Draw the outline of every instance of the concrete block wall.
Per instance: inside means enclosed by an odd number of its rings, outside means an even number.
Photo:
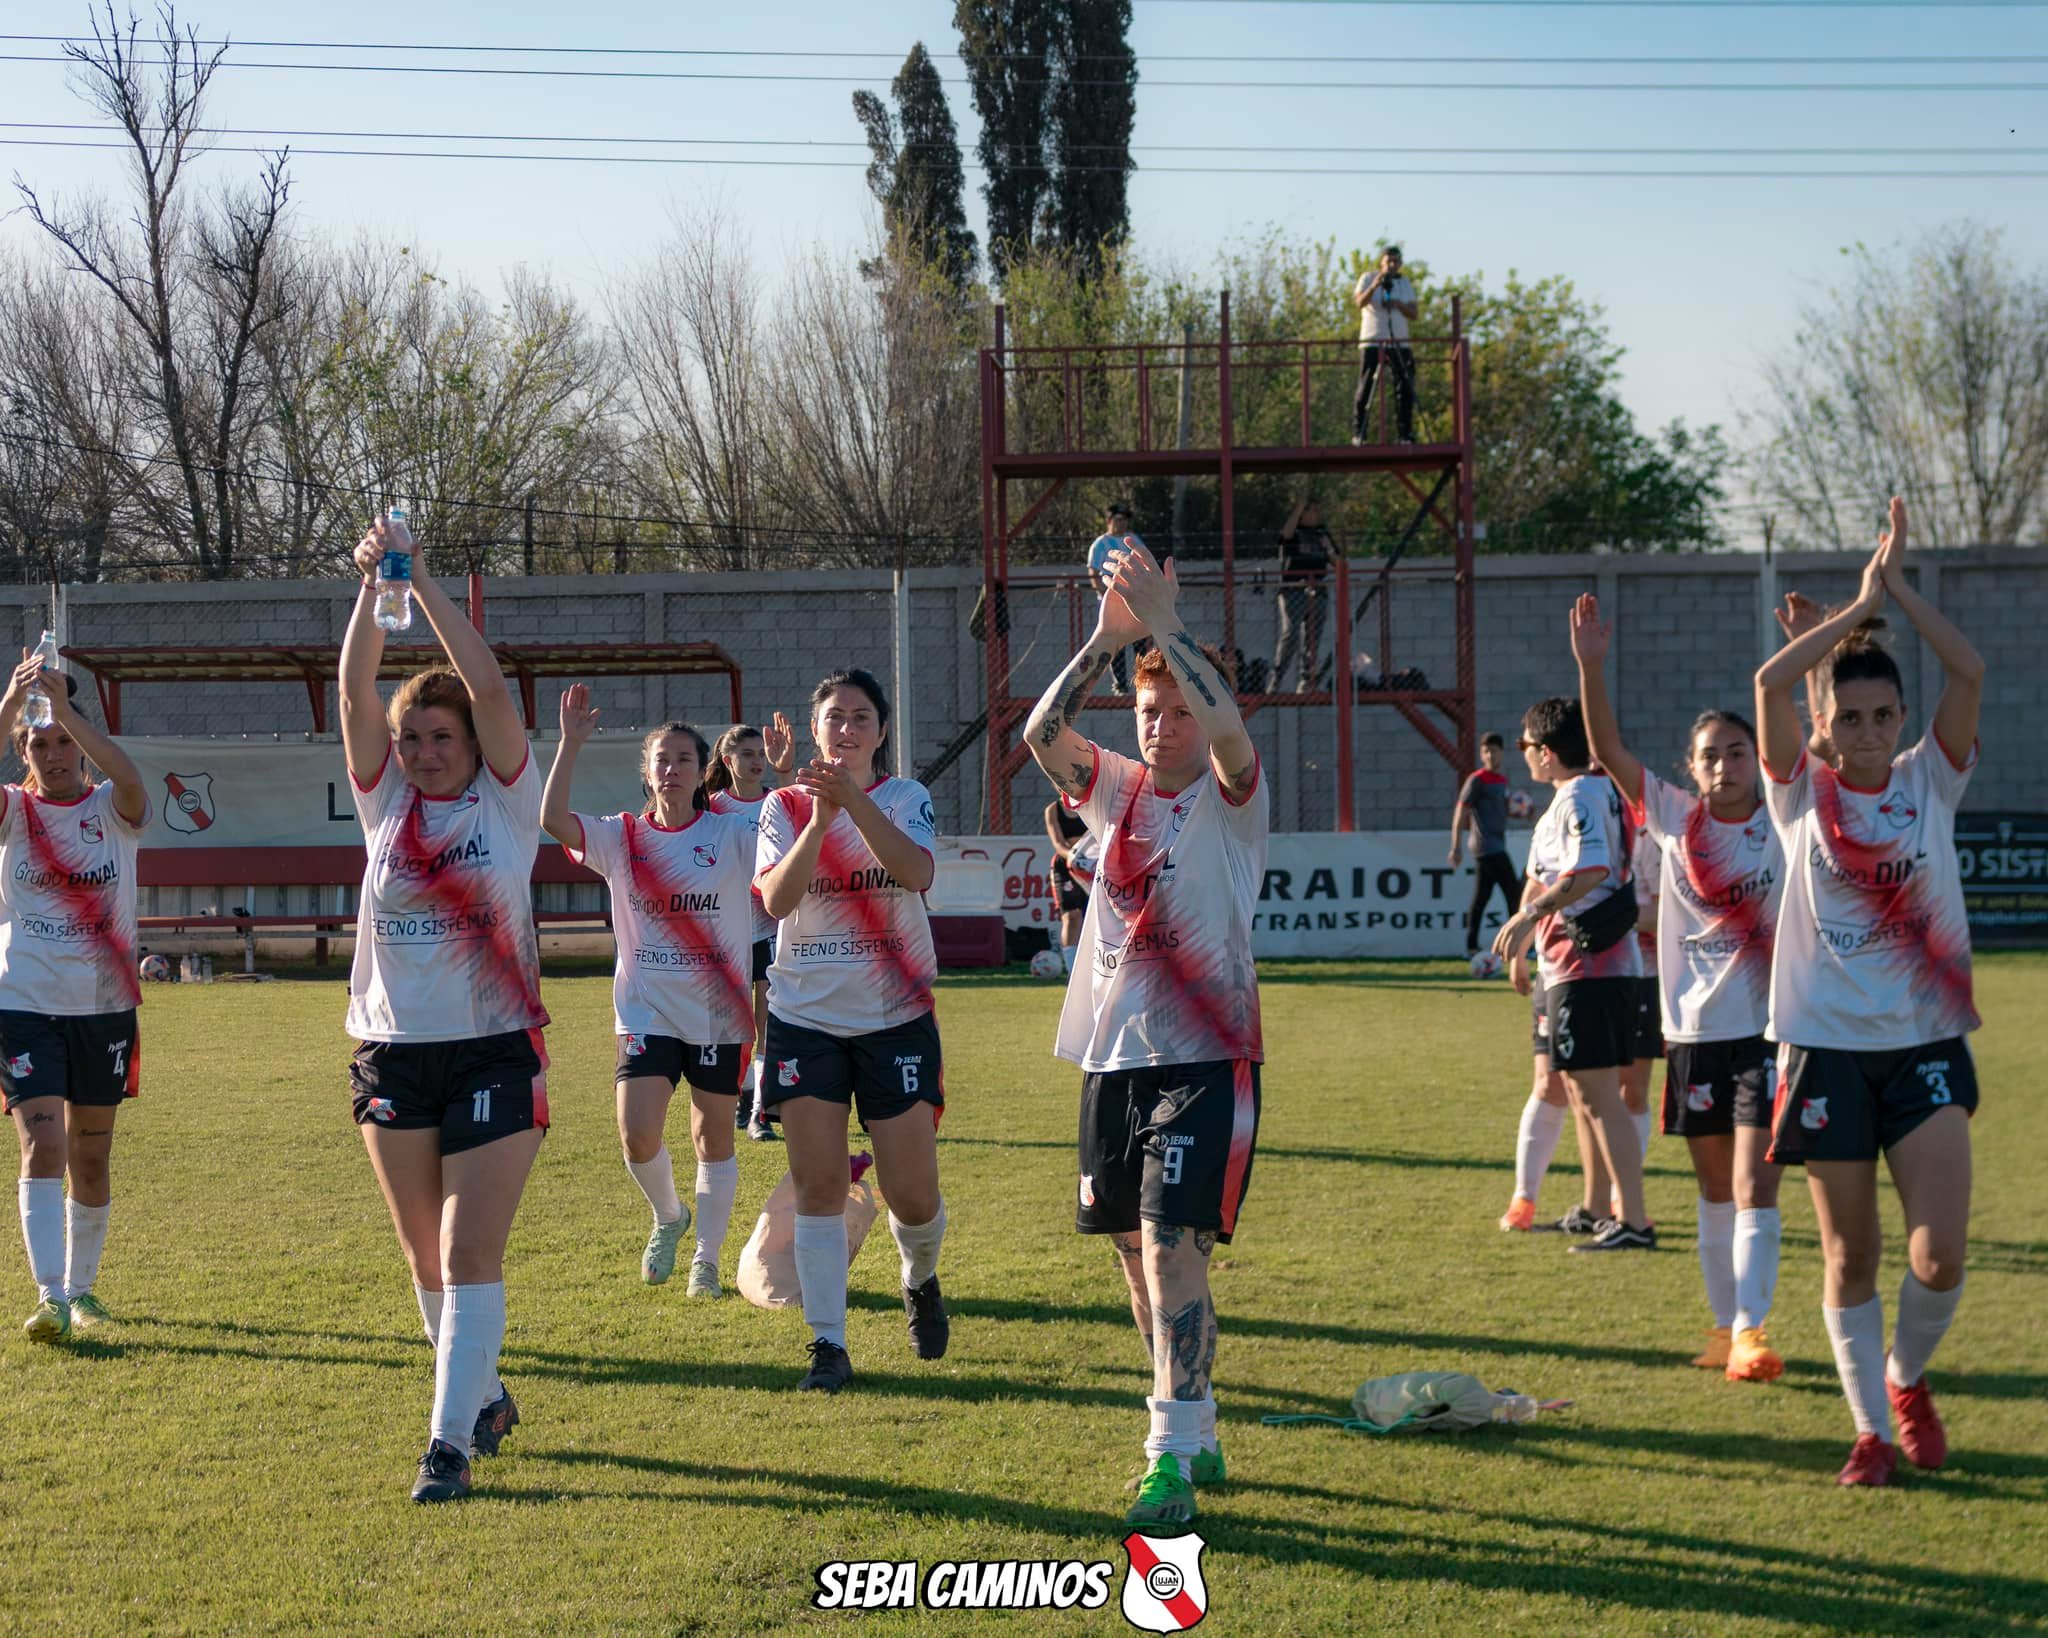
[[[1659,772],[1674,771],[1696,712],[1720,704],[1748,713],[1766,616],[1753,556],[1482,558],[1476,584],[1479,724],[1513,738],[1524,707],[1538,697],[1575,688],[1566,613],[1580,591],[1596,591],[1618,626],[1610,677],[1629,742]],[[893,579],[887,571],[851,570],[803,574],[509,578],[486,583],[488,632],[507,642],[716,641],[742,662],[747,715],[758,722],[778,707],[799,718],[815,680],[838,665],[864,665],[889,682],[894,670]],[[1959,622],[1989,661],[1981,767],[1970,805],[2048,811],[2048,762],[2031,745],[2033,726],[2048,710],[2048,552],[1982,548],[1924,555],[1915,567],[1922,589]],[[339,644],[355,592],[349,583],[326,582],[79,586],[65,589],[68,641],[77,646]],[[985,708],[985,651],[966,629],[981,584],[976,567],[913,570],[909,632],[915,696],[907,702],[912,758],[922,765]],[[1445,825],[1460,775],[1390,708],[1362,706],[1354,715],[1358,824],[1369,829]],[[131,685],[124,703],[127,732],[182,735],[303,734],[312,722],[302,685]],[[1334,714],[1327,708],[1265,707],[1250,719],[1272,786],[1276,829],[1321,829],[1334,822]],[[1353,650],[1373,654],[1374,669],[1419,667],[1438,686],[1456,678],[1454,610],[1449,582],[1402,583],[1393,592],[1391,644],[1382,645],[1376,609],[1354,633]],[[620,732],[676,716],[715,727],[729,714],[722,678],[599,678],[594,685],[611,728]],[[1018,587],[1010,599],[1012,688],[1029,695],[1056,676],[1076,641],[1068,595],[1047,587]],[[933,783],[938,820],[956,834],[981,828],[986,757],[978,744]],[[1780,557],[1775,582],[1829,604],[1851,595],[1861,565],[1848,553]],[[1246,656],[1272,659],[1277,633],[1273,583],[1253,568],[1240,577],[1235,643]],[[1894,615],[1893,646],[1905,676],[1917,734],[1939,669]],[[0,587],[0,613],[33,639],[48,617],[46,590]],[[1198,635],[1221,638],[1221,587],[1188,586],[1182,610]],[[1127,747],[1132,730],[1122,713],[1093,712],[1080,725],[1092,738]],[[1019,780],[1012,823],[1036,831],[1042,801],[1035,777]],[[543,684],[538,703],[542,733],[551,732],[561,684]],[[1322,647],[1335,640],[1326,608]]]

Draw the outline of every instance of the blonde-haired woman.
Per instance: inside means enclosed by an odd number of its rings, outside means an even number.
[[[347,1028],[361,1042],[349,1066],[355,1112],[411,1273],[436,1365],[430,1440],[411,1493],[417,1503],[448,1501],[469,1493],[471,1453],[492,1454],[519,1415],[496,1370],[506,1322],[502,1253],[548,1120],[542,1008],[529,883],[538,845],[542,784],[503,674],[484,639],[432,579],[403,521],[376,522],[354,552],[363,581],[340,655],[342,741],[368,855],[361,896]],[[413,554],[415,598],[453,668],[428,670],[408,678],[385,709],[375,688],[385,637],[374,618],[376,568],[387,550]]]

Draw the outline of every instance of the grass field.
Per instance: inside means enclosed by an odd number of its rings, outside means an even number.
[[[1120,1631],[1122,1489],[1143,1435],[1143,1363],[1108,1249],[1071,1234],[1076,1076],[1048,1056],[1058,990],[1013,976],[947,982],[940,1001],[951,1099],[941,1149],[951,1226],[942,1269],[955,1320],[949,1357],[931,1366],[909,1356],[885,1227],[854,1266],[850,1337],[858,1388],[836,1399],[791,1394],[806,1339],[798,1317],[641,1286],[636,1264],[647,1221],[612,1134],[608,978],[588,971],[549,978],[554,1125],[513,1237],[504,1371],[527,1418],[465,1504],[426,1511],[406,1499],[431,1397],[431,1355],[343,1091],[342,986],[332,979],[150,991],[143,1099],[122,1112],[104,1295],[117,1323],[61,1349],[29,1345],[16,1328],[33,1295],[11,1243],[0,1433],[0,1628],[63,1632],[208,1630],[773,1632],[833,1628],[849,1617],[810,1609],[814,1566],[835,1559],[1083,1559],[1115,1562],[1110,1605],[1096,1613],[873,1615],[862,1632]],[[1842,1493],[1830,1482],[1852,1438],[1821,1324],[1813,1216],[1801,1188],[1787,1186],[1784,1272],[1771,1332],[1790,1362],[1782,1384],[1744,1387],[1687,1368],[1703,1324],[1683,1145],[1655,1143],[1649,1190],[1664,1249],[1651,1256],[1570,1260],[1559,1237],[1497,1233],[1527,1071],[1525,1002],[1450,965],[1274,964],[1264,975],[1268,1064],[1260,1155],[1239,1238],[1218,1255],[1219,1398],[1232,1483],[1202,1497],[1214,1633],[1957,1632],[2039,1628],[2048,1607],[2048,1251],[2038,1231],[2048,1129],[2035,1046],[2048,957],[1983,958],[1976,1200],[1969,1291],[1933,1374],[1955,1449],[1950,1469],[1886,1492]],[[1577,1401],[1559,1418],[1457,1438],[1370,1440],[1325,1427],[1263,1428],[1266,1412],[1345,1410],[1360,1379],[1408,1368],[1468,1368],[1493,1384]],[[741,1143],[742,1189],[726,1270],[785,1161],[780,1147]],[[1562,1158],[1542,1205],[1560,1211],[1576,1182]]]

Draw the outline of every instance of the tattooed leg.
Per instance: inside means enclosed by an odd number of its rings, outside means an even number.
[[[1143,1262],[1153,1315],[1154,1398],[1197,1402],[1209,1396],[1217,1343],[1217,1324],[1208,1282],[1210,1256],[1216,1241],[1213,1232],[1188,1230],[1180,1225],[1146,1224]]]
[[[1143,1253],[1139,1235],[1135,1233],[1119,1233],[1110,1237],[1128,1287],[1133,1318],[1140,1338],[1148,1369],[1152,1366],[1154,1355],[1154,1321],[1144,1268]]]

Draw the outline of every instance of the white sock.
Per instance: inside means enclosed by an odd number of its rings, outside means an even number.
[[[1733,1201],[1713,1203],[1701,1197],[1697,1203],[1697,1254],[1715,1327],[1732,1327],[1737,1311],[1737,1287],[1733,1261],[1733,1244],[1737,1211]]]
[[[1781,1220],[1778,1208],[1740,1209],[1736,1215],[1732,1256],[1737,1294],[1735,1326],[1739,1329],[1761,1329],[1772,1305],[1780,1255]]]
[[[1060,950],[1063,972],[1071,974],[1074,968],[1075,946],[1069,945],[1061,945]]]
[[[1189,1477],[1191,1457],[1203,1448],[1201,1430],[1202,1402],[1147,1397],[1147,1404],[1150,1415],[1150,1430],[1144,1446],[1148,1465],[1163,1454],[1171,1453],[1177,1458],[1183,1478]]]
[[[435,1392],[430,1436],[469,1454],[475,1421],[482,1408],[496,1397],[497,1363],[506,1327],[505,1291],[502,1281],[488,1284],[452,1285],[446,1287],[441,1335],[437,1351]]]
[[[65,1236],[66,1232],[64,1186],[61,1178],[22,1178],[18,1186],[19,1211],[30,1270],[42,1298],[62,1301],[65,1294]]]
[[[1518,1131],[1516,1154],[1516,1197],[1535,1203],[1566,1123],[1568,1110],[1548,1103],[1538,1094],[1532,1092],[1524,1106]]]
[[[443,1290],[423,1288],[415,1281],[414,1288],[427,1340],[438,1348],[445,1296]]]
[[[1199,1425],[1199,1448],[1206,1451],[1215,1451],[1219,1449],[1219,1442],[1216,1430],[1216,1405],[1213,1394],[1198,1402],[1200,1412]]]
[[[91,1290],[97,1276],[108,1228],[111,1205],[86,1206],[75,1199],[66,1199],[67,1250],[65,1283],[67,1299],[75,1299]]]
[[[1646,1110],[1640,1113],[1631,1113],[1630,1117],[1638,1136],[1640,1152],[1646,1161],[1648,1148],[1653,1134],[1652,1114]]]
[[[627,1158],[626,1167],[647,1200],[658,1223],[673,1223],[682,1217],[683,1209],[676,1187],[671,1158],[664,1144],[647,1162],[635,1162]]]
[[[794,1252],[804,1317],[816,1336],[844,1347],[848,1267],[848,1240],[844,1215],[812,1216],[799,1213],[795,1215]]]
[[[928,1223],[914,1226],[903,1223],[893,1212],[889,1213],[890,1230],[900,1252],[902,1281],[906,1289],[917,1289],[935,1273],[947,1220],[944,1203],[942,1199],[938,1211]]]
[[[752,1109],[759,1110],[765,1062],[764,1058],[758,1055],[753,1060],[749,1068],[748,1086],[753,1098]]]
[[[1824,1321],[1833,1347],[1839,1375],[1858,1434],[1875,1433],[1888,1444],[1893,1441],[1888,1400],[1884,1388],[1885,1356],[1881,1299],[1875,1296],[1855,1308],[1841,1309],[1823,1306]]]
[[[738,1174],[737,1156],[729,1156],[718,1162],[697,1162],[695,1179],[696,1243],[695,1260],[717,1266],[736,1197]]]
[[[1934,1291],[1923,1284],[1909,1269],[1902,1282],[1887,1373],[1889,1382],[1900,1388],[1908,1388],[1920,1381],[1936,1349],[1951,1323],[1963,1289],[1963,1281],[1947,1291]]]

